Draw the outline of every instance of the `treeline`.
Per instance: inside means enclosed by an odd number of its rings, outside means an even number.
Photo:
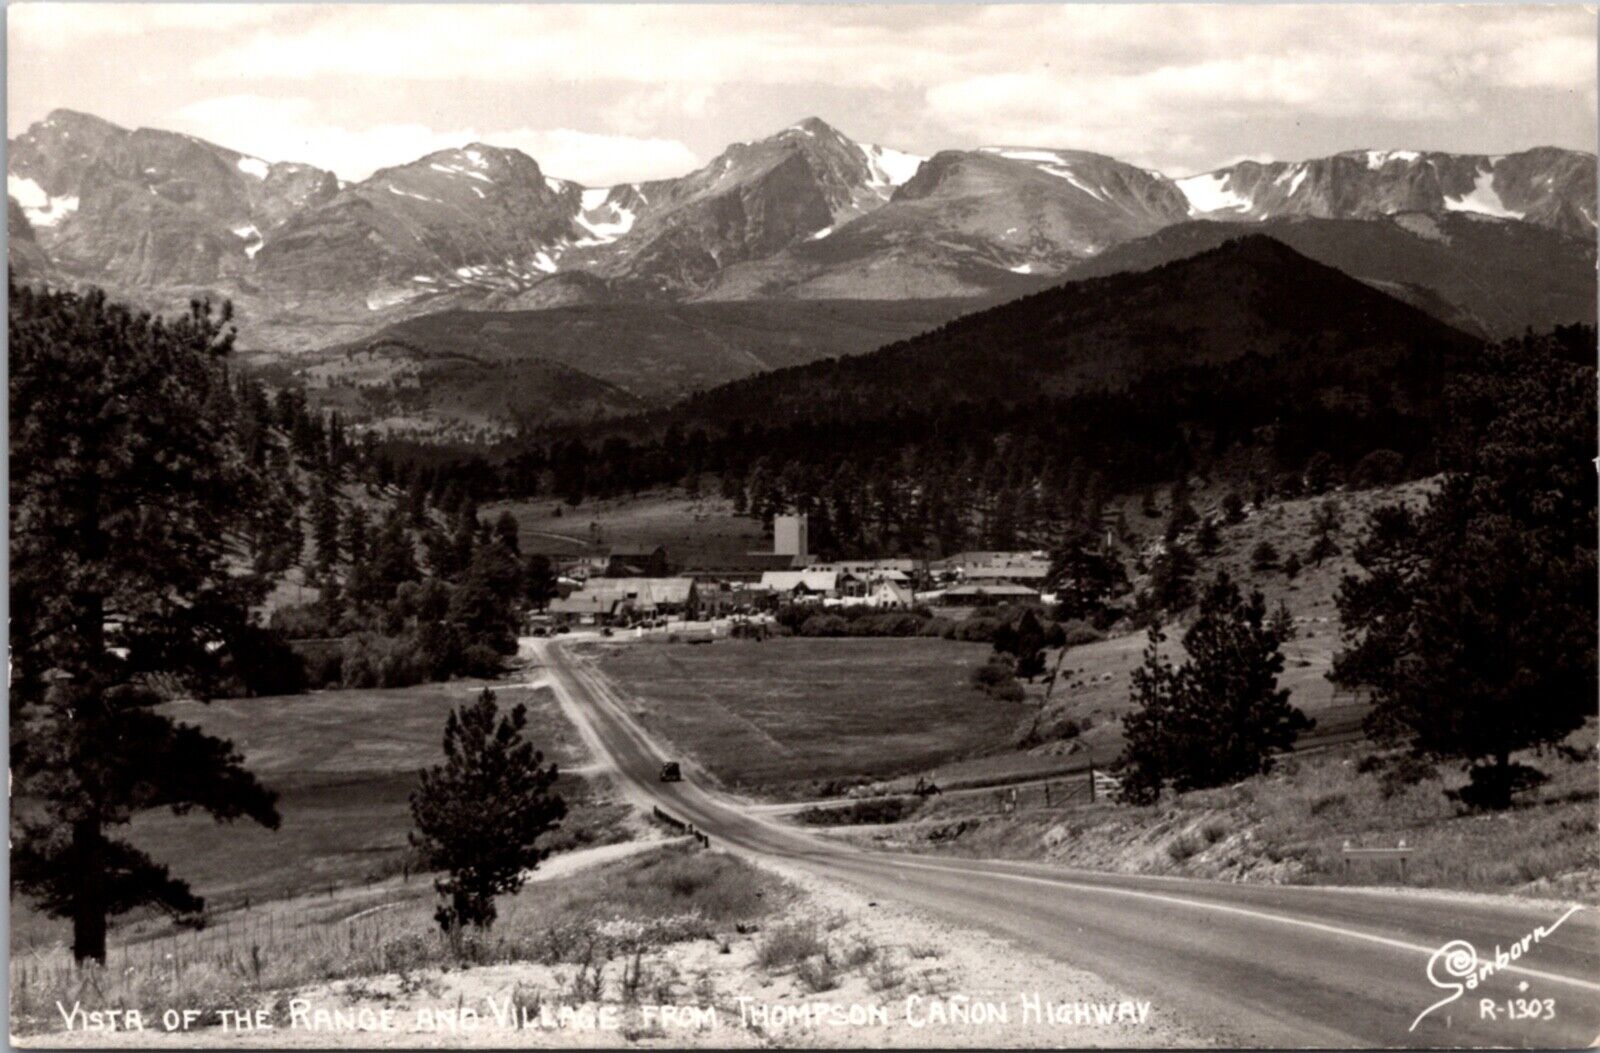
[[[1469,358],[1453,345],[1396,352],[1370,364],[1353,355],[1251,354],[1222,364],[1196,365],[1142,378],[1121,390],[1007,400],[883,403],[835,397],[825,364],[752,378],[691,399],[670,414],[529,437],[491,451],[465,452],[386,444],[378,455],[443,508],[465,499],[548,497],[569,504],[662,486],[711,487],[756,516],[792,507],[810,515],[813,548],[828,558],[890,553],[935,556],[966,548],[1052,547],[1075,527],[1100,528],[1108,498],[1191,476],[1232,478],[1248,493],[1296,494],[1315,478],[1327,487],[1348,479],[1372,486],[1433,473],[1442,465],[1436,437],[1444,428],[1443,390]],[[816,401],[786,418],[760,411],[765,397],[783,383],[816,390]],[[1563,329],[1556,340],[1582,344],[1583,332]]]
[[[287,387],[270,396],[258,381],[242,376],[232,388],[232,403],[217,410],[236,422],[241,445],[249,462],[277,481],[279,498],[246,539],[259,573],[275,576],[297,565],[318,596],[315,602],[277,606],[267,626],[280,641],[319,640],[321,645],[286,647],[267,640],[273,657],[240,687],[253,693],[290,693],[310,687],[396,687],[458,675],[493,676],[515,648],[520,612],[531,603],[544,603],[555,593],[554,573],[543,556],[521,557],[515,521],[506,515],[493,525],[481,521],[474,503],[456,487],[434,492],[421,475],[385,456],[369,436],[352,444],[341,417],[312,410],[300,390]]]
[[[1593,758],[1568,746],[1566,739],[1593,717],[1600,643],[1600,593],[1597,589],[1596,373],[1594,331],[1573,329],[1546,336],[1529,335],[1486,349],[1447,388],[1448,420],[1438,436],[1443,478],[1423,509],[1395,503],[1372,511],[1352,552],[1358,572],[1344,576],[1337,597],[1342,642],[1328,679],[1371,700],[1366,732],[1394,752],[1370,759],[1394,785],[1417,781],[1442,764],[1460,765],[1470,781],[1447,794],[1469,808],[1503,809],[1548,779],[1545,770],[1522,759],[1555,753],[1576,761]],[[1153,628],[1144,663],[1133,676],[1134,711],[1125,719],[1124,793],[1145,802],[1168,788],[1180,791],[1226,784],[1271,768],[1273,753],[1289,748],[1310,723],[1277,682],[1293,627],[1286,615],[1269,617],[1260,591],[1247,596],[1222,572],[1200,590],[1197,616],[1183,634],[1186,661],[1176,666],[1160,653],[1161,631]],[[1104,604],[1107,568],[1085,562],[1090,584],[1066,595],[1071,603]],[[1330,551],[1334,518],[1318,513],[1311,557]]]

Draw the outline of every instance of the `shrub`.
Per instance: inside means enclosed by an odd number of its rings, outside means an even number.
[[[800,963],[796,973],[797,977],[809,992],[816,993],[834,989],[839,986],[839,969],[825,951],[821,956],[809,958]]]
[[[973,669],[970,678],[974,686],[986,690],[991,690],[1014,679],[1013,665],[1011,660],[1004,656],[992,656],[985,664]]]
[[[801,824],[817,826],[873,824],[899,822],[913,814],[921,807],[921,801],[915,798],[897,797],[886,797],[859,800],[846,807],[811,807],[799,813],[795,818]]]
[[[1000,701],[1017,703],[1026,700],[1026,692],[1022,685],[1013,679],[996,687],[990,691],[990,696]]]
[[[1389,449],[1378,449],[1369,453],[1360,460],[1350,472],[1349,482],[1352,487],[1362,489],[1389,485],[1399,481],[1404,473],[1404,457],[1399,453]]]
[[[1080,619],[1074,619],[1061,625],[1064,646],[1073,647],[1100,641],[1104,638],[1104,634],[1089,623]]]
[[[776,970],[795,965],[825,952],[825,943],[812,922],[793,922],[773,929],[762,943],[757,954],[757,963],[767,970]]]

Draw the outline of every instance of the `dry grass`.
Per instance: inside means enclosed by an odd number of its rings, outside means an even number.
[[[874,835],[876,841],[912,844],[970,855],[1046,859],[1098,869],[1270,882],[1392,885],[1400,881],[1395,863],[1357,862],[1347,866],[1341,850],[1347,840],[1357,847],[1393,847],[1403,840],[1414,850],[1407,864],[1406,884],[1600,900],[1600,831],[1596,823],[1595,722],[1568,740],[1586,758],[1575,762],[1550,754],[1520,758],[1549,772],[1550,782],[1505,813],[1467,813],[1444,793],[1466,782],[1461,771],[1448,767],[1416,784],[1397,786],[1379,770],[1361,770],[1372,748],[1351,746],[1284,760],[1273,773],[1228,787],[1173,796],[1145,809],[1107,803],[1049,808],[1030,798],[1024,811],[1003,817],[987,795],[934,801],[908,826]],[[948,835],[963,823],[959,836]]]
[[[364,899],[345,893],[326,901],[284,901],[255,908],[226,927],[113,947],[106,968],[76,969],[62,948],[14,956],[10,969],[13,1028],[21,1033],[60,1025],[57,1000],[109,1009],[281,1007],[283,991],[306,984],[398,974],[400,988],[426,985],[425,971],[439,966],[531,961],[572,966],[573,995],[597,997],[609,991],[647,997],[669,978],[643,960],[650,951],[672,943],[750,928],[794,895],[788,885],[736,858],[676,845],[574,876],[535,884],[500,904],[500,917],[492,929],[448,939],[433,922],[434,898],[427,882],[393,883]]]

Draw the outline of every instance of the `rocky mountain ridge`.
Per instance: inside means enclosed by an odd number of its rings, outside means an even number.
[[[88,115],[58,109],[10,142],[8,194],[35,235],[31,248],[20,238],[12,259],[37,275],[43,264],[62,280],[97,283],[158,308],[206,291],[238,302],[247,345],[290,350],[345,341],[399,319],[446,309],[521,310],[571,304],[773,299],[890,299],[998,295],[1063,275],[1117,247],[1200,218],[1259,224],[1289,217],[1368,220],[1403,213],[1472,214],[1592,241],[1596,226],[1594,156],[1550,147],[1499,156],[1362,150],[1304,162],[1240,163],[1215,172],[1177,179],[1087,151],[1014,146],[942,151],[926,159],[855,140],[811,117],[762,140],[731,145],[706,166],[679,178],[595,188],[560,178],[520,151],[478,143],[433,153],[351,185],[314,166],[264,161],[190,136],[149,129],[128,130]]]

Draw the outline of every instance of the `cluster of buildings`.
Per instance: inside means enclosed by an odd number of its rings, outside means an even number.
[[[755,552],[719,562],[673,567],[664,548],[619,550],[560,562],[561,595],[550,603],[545,616],[557,624],[623,625],[769,611],[790,603],[812,603],[825,606],[860,605],[890,610],[921,604],[936,606],[971,606],[1040,601],[1049,573],[1048,559],[1043,552],[962,552],[939,560],[881,559],[822,562],[810,555],[806,518],[797,514],[775,516],[773,552]]]

